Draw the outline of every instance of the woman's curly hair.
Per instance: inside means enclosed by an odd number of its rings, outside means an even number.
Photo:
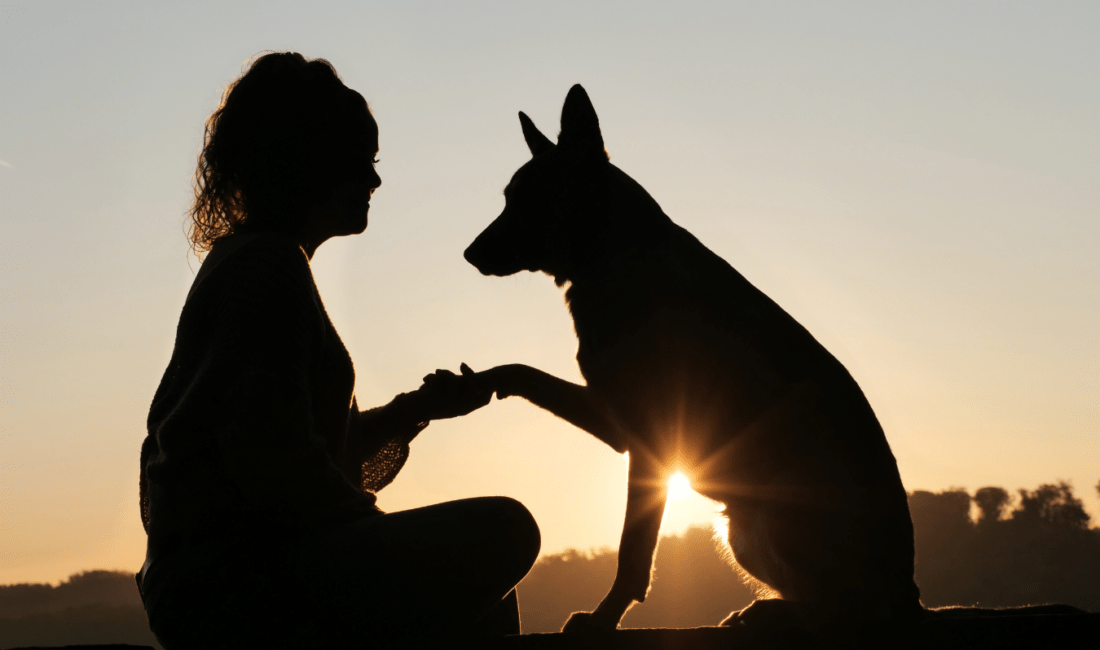
[[[191,223],[188,234],[192,250],[201,257],[218,240],[241,230],[291,228],[305,209],[305,201],[321,178],[316,152],[335,141],[346,128],[349,119],[370,118],[369,108],[360,94],[344,86],[332,64],[323,59],[308,59],[296,52],[272,52],[255,58],[244,73],[225,89],[220,107],[206,120],[203,146],[194,177],[194,198],[189,213]]]

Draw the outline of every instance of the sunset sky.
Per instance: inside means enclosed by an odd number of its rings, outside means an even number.
[[[370,103],[380,126],[382,188],[374,196],[367,233],[325,244],[313,260],[320,293],[355,363],[360,405],[382,404],[436,368],[523,362],[576,382],[575,339],[559,289],[544,275],[484,278],[462,259],[463,248],[502,210],[502,187],[528,156],[515,113],[523,109],[549,136],[557,133],[561,104],[570,85],[583,83],[597,108],[612,161],[646,187],[664,210],[803,323],[855,375],[882,421],[908,490],[999,485],[1012,490],[1065,479],[1100,520],[1100,515],[1100,171],[1100,3],[971,0],[902,2],[572,2],[29,2],[0,6],[0,583],[59,580],[80,569],[138,569],[145,551],[137,504],[138,459],[148,405],[170,356],[178,312],[200,261],[188,254],[183,223],[204,120],[247,58],[268,49],[326,57]],[[502,494],[524,501],[541,525],[544,552],[617,545],[625,499],[625,461],[610,449],[525,402],[507,399],[463,419],[433,424],[413,445],[411,461],[379,501],[389,511],[471,496]],[[672,504],[665,531],[711,520],[713,508],[697,495]]]

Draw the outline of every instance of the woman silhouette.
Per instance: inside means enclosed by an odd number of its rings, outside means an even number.
[[[374,493],[392,481],[408,457],[408,443],[434,419],[463,415],[487,403],[491,395],[464,365],[461,376],[438,370],[417,391],[399,395],[380,408],[360,411],[355,401],[353,365],[321,303],[308,263],[319,245],[331,238],[365,231],[370,197],[382,182],[374,169],[378,129],[363,97],[343,84],[329,62],[288,52],[261,55],[225,92],[221,107],[208,119],[196,177],[190,236],[195,252],[206,255],[182,309],[172,358],[153,400],[141,453],[140,512],[148,537],[147,558],[138,579],[151,628],[165,647],[364,647],[393,638],[458,633],[519,633],[514,587],[534,563],[540,546],[538,526],[522,504],[504,497],[469,499],[385,515],[376,507]]]

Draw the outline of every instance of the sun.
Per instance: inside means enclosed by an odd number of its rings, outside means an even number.
[[[668,500],[680,500],[691,494],[692,490],[689,479],[681,472],[676,472],[669,477],[668,484]]]

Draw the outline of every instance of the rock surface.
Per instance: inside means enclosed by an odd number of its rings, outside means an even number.
[[[490,639],[464,639],[449,643],[447,647],[486,650],[742,650],[822,648],[942,650],[1021,649],[1094,647],[1100,637],[1100,614],[1068,614],[1060,615],[957,619],[927,622],[908,628],[889,627],[854,629],[841,636],[825,641],[780,635],[755,633],[743,628],[706,627],[682,629],[629,629],[591,635],[536,634]],[[417,650],[440,646],[416,646]]]
[[[904,650],[971,650],[994,649],[1001,650],[1094,647],[1100,637],[1100,613],[1032,616],[1013,616],[990,618],[965,618],[927,622],[909,628],[871,627],[850,630],[827,641],[807,639],[798,636],[755,633],[745,628],[704,627],[680,629],[665,628],[629,629],[593,634],[536,634],[491,638],[459,638],[405,646],[410,650],[435,650],[439,648],[481,650],[736,650],[843,648],[855,650],[885,648]],[[148,646],[118,644],[55,646],[75,650],[153,650]],[[10,650],[46,650],[37,646]]]

